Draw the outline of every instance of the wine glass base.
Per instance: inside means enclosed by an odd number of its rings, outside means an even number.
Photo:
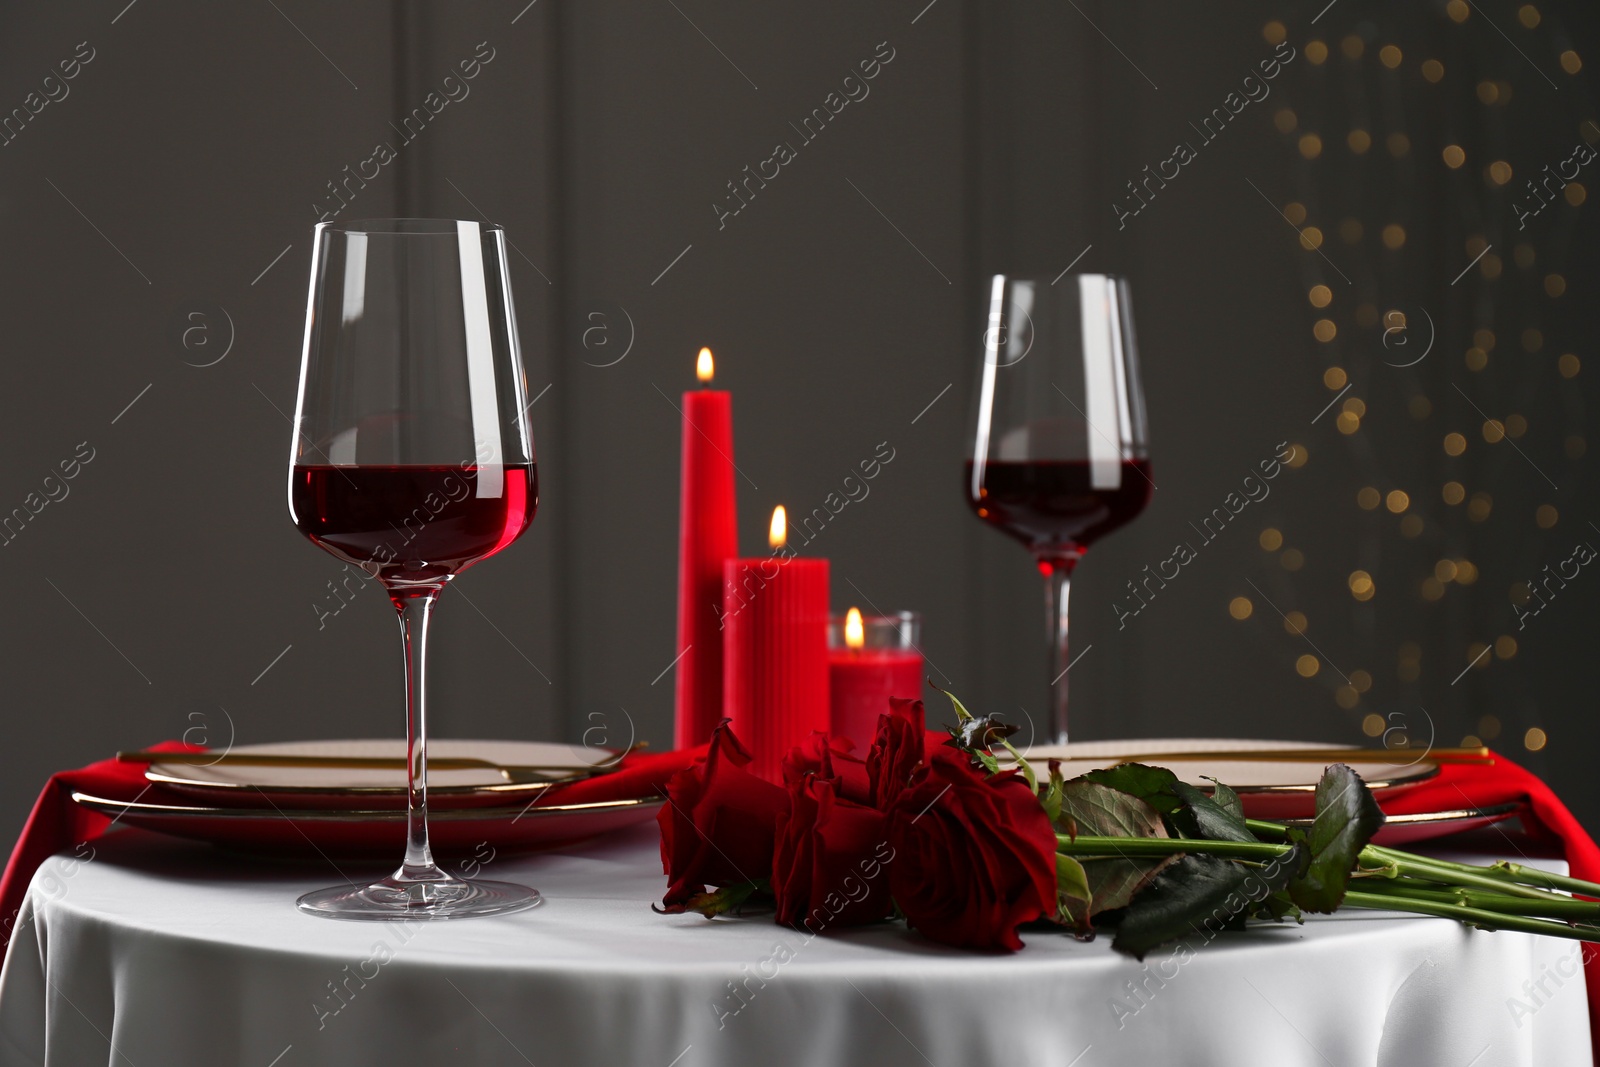
[[[500,881],[454,879],[407,883],[387,878],[363,887],[339,886],[307,893],[298,899],[297,908],[303,912],[325,918],[354,921],[437,921],[513,913],[535,907],[542,903],[542,896],[532,888]]]

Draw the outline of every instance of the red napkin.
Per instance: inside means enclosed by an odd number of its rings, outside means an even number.
[[[1573,877],[1588,881],[1600,881],[1600,848],[1543,781],[1497,752],[1493,764],[1442,764],[1438,775],[1381,804],[1387,815],[1413,814],[1514,803],[1521,805],[1521,822],[1531,836],[1561,849]],[[1582,953],[1596,1062],[1600,1064],[1600,955],[1587,942]]]
[[[78,769],[58,772],[47,781],[12,852],[0,882],[0,916],[4,916],[0,938],[0,951],[8,943],[29,883],[38,866],[48,857],[100,836],[115,820],[77,805],[70,797],[75,790],[127,803],[142,799],[193,803],[192,799],[174,798],[144,779],[146,764],[105,759]],[[659,795],[670,775],[706,754],[704,745],[697,749],[628,755],[615,772],[552,788],[540,796],[553,803],[576,804]],[[197,751],[202,749],[176,741],[167,741],[150,747],[158,751]]]

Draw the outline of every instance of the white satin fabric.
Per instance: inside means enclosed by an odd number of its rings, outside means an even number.
[[[697,1067],[732,1065],[1096,1067],[1137,1063],[1293,1067],[1559,1067],[1591,1063],[1583,981],[1576,942],[1466,929],[1451,921],[1356,912],[1229,935],[1137,962],[1113,952],[1107,937],[1087,944],[1059,934],[1032,932],[1018,955],[987,955],[943,949],[895,925],[811,938],[758,919],[726,921],[651,913],[663,886],[654,826],[530,859],[488,861],[483,875],[535,885],[545,905],[515,916],[413,926],[337,922],[298,914],[295,896],[339,878],[333,871],[235,861],[207,848],[128,830],[95,843],[93,859],[56,856],[36,875],[0,978],[0,1066],[287,1067],[381,1064]]]

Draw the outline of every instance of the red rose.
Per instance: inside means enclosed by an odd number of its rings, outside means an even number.
[[[1019,925],[1056,911],[1055,831],[1033,791],[1013,772],[989,777],[971,767],[966,754],[946,747],[930,748],[926,767],[899,796],[890,815],[889,841],[894,857],[888,867],[891,892],[910,925],[934,941],[965,948],[1018,950],[1023,946],[1015,931]]]
[[[663,867],[670,883],[663,901],[665,912],[683,912],[689,899],[705,891],[706,886],[733,886],[767,877],[771,871],[777,820],[789,803],[783,789],[744,770],[751,758],[725,720],[715,730],[704,762],[675,773],[666,785],[667,802],[658,812]]]
[[[785,756],[782,767],[782,776],[786,788],[808,775],[835,780],[839,796],[860,804],[871,804],[871,793],[866,763],[850,754],[854,746],[850,739],[814,731],[807,739]]]
[[[915,771],[924,762],[926,743],[925,720],[923,701],[890,697],[890,712],[880,716],[878,730],[866,760],[872,805],[882,811],[887,811],[910,782]]]
[[[842,798],[839,780],[809,775],[792,780],[789,787],[789,810],[778,819],[778,839],[773,861],[771,885],[776,898],[777,922],[818,933],[829,927],[855,925],[882,920],[892,913],[888,879],[883,868],[891,855],[887,842],[887,817],[876,809]]]

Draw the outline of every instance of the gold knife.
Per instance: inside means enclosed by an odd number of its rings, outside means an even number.
[[[407,770],[405,757],[369,757],[202,751],[196,752],[140,750],[119,752],[116,757],[119,762],[160,763],[206,766],[228,765],[237,766],[293,767],[336,769]],[[471,757],[429,757],[429,770],[462,770],[483,769],[496,771],[509,781],[525,781],[529,778],[557,781],[607,772],[619,764],[625,752],[593,765],[558,765],[502,764],[491,760]]]

